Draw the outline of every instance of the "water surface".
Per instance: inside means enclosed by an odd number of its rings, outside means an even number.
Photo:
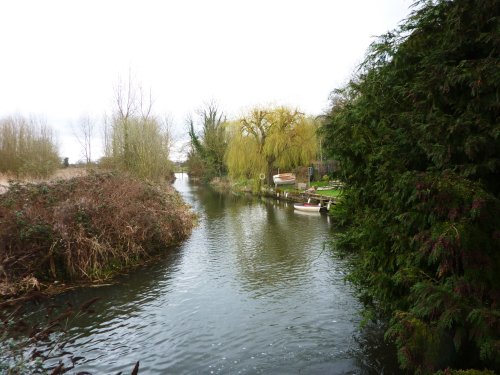
[[[102,298],[95,306],[96,313],[88,317],[82,316],[72,321],[65,339],[72,339],[65,349],[85,358],[78,362],[77,370],[100,374],[130,373],[136,361],[140,361],[140,374],[364,374],[393,373],[381,357],[385,349],[378,341],[381,335],[370,336],[359,332],[359,306],[349,285],[344,282],[346,265],[334,257],[325,245],[331,237],[332,228],[326,215],[297,213],[292,206],[270,199],[218,194],[205,187],[190,184],[186,175],[178,175],[174,186],[199,215],[199,224],[188,240],[177,248],[169,249],[166,256],[155,264],[136,271],[110,286],[74,291],[58,298],[60,302],[70,302],[76,305],[96,296]]]

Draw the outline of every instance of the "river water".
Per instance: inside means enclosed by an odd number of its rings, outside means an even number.
[[[70,341],[64,349],[83,357],[75,370],[101,374],[130,373],[136,361],[140,361],[140,374],[363,374],[396,373],[394,364],[385,359],[387,351],[378,333],[359,330],[359,305],[349,285],[344,282],[346,265],[333,256],[327,245],[333,230],[326,215],[296,213],[292,206],[274,200],[244,196],[222,195],[190,183],[186,175],[178,174],[174,186],[199,215],[199,224],[188,240],[178,247],[170,250],[164,259],[122,278],[114,285],[73,291],[57,298],[61,302],[68,302],[77,305],[91,298],[102,297],[94,306],[96,312],[88,317],[84,315],[73,319],[64,339]]]

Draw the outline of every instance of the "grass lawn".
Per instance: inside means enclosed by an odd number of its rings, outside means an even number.
[[[313,187],[311,186],[318,187],[323,187],[328,186],[329,182],[327,181],[312,181],[314,182],[310,182],[310,186]]]
[[[329,197],[338,197],[342,194],[342,190],[325,190],[321,191],[316,191],[315,194],[316,194]]]
[[[337,197],[341,196],[342,192],[342,190],[337,189],[334,189],[330,190],[317,190],[313,193],[327,197]],[[294,185],[280,185],[278,189],[284,192],[289,192],[300,193],[305,191],[303,191],[297,190],[296,186]],[[328,186],[328,183],[322,182],[311,182],[310,186],[313,187],[319,187]]]

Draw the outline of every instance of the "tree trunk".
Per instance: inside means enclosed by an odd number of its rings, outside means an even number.
[[[273,177],[273,165],[275,160],[274,156],[273,158],[269,158],[267,162],[267,182],[268,186],[274,186]]]

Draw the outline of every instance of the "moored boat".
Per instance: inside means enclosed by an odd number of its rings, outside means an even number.
[[[296,180],[296,178],[295,174],[291,173],[281,173],[279,174],[273,175],[273,181],[275,185],[295,184]]]
[[[321,204],[300,203],[299,203],[295,203],[294,205],[294,209],[297,210],[305,212],[320,212],[321,208]]]

